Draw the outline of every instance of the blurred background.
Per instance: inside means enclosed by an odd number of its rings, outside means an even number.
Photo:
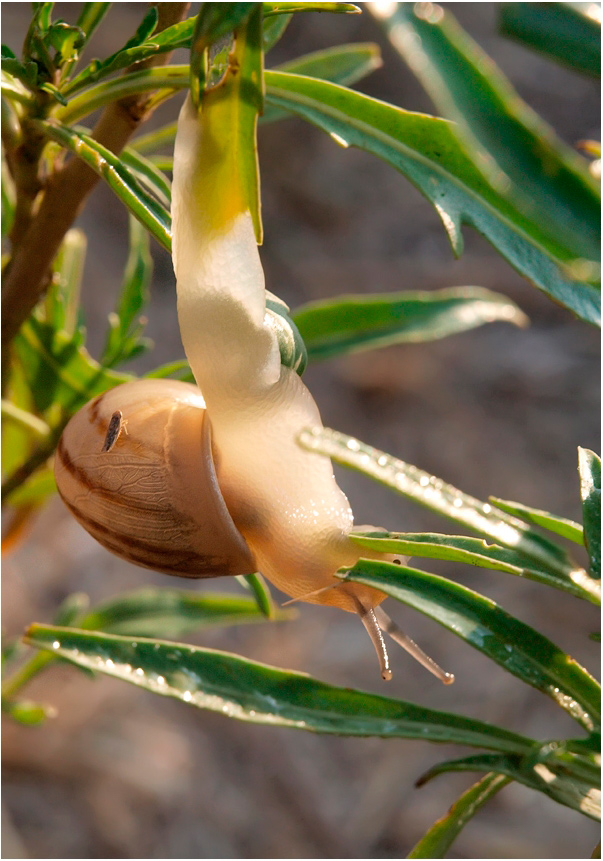
[[[319,404],[324,422],[433,473],[481,499],[493,494],[580,520],[576,446],[599,449],[599,333],[549,301],[514,272],[477,233],[465,228],[465,254],[455,261],[436,212],[402,176],[369,154],[339,148],[329,137],[295,118],[262,128],[259,137],[265,241],[261,252],[268,286],[294,309],[305,301],[351,292],[376,292],[478,285],[510,295],[532,319],[528,331],[497,324],[435,343],[394,347],[309,367],[304,379]],[[3,722],[3,858],[403,858],[420,836],[476,778],[470,774],[445,775],[418,791],[413,782],[433,763],[466,751],[401,740],[336,738],[240,723],[101,677],[92,682],[69,666],[53,666],[24,690],[29,698],[54,704],[58,716],[36,730]],[[335,610],[302,605],[291,622],[205,631],[191,641],[310,674],[334,684],[364,689],[468,715],[543,739],[573,731],[571,720],[548,700],[430,621],[389,600],[387,610],[458,681],[444,688],[403,652],[392,648],[393,682],[381,682],[373,648],[357,618]],[[84,590],[94,602],[143,585],[180,586],[163,576],[125,564],[95,544],[55,498],[36,520],[26,540],[4,560],[3,630],[14,637],[31,621],[48,622],[66,594]],[[598,837],[596,824],[518,785],[509,786],[480,812],[455,843],[451,858],[589,858]],[[451,3],[453,13],[509,76],[522,96],[570,143],[599,136],[599,85],[496,35],[497,3]],[[586,636],[598,627],[597,609],[564,594],[503,573],[425,561],[425,567],[478,589],[548,636],[591,670],[597,670],[599,647]],[[434,112],[427,96],[389,45],[371,15],[298,14],[266,62],[269,67],[306,52],[348,41],[376,41],[382,48],[384,65],[356,88],[407,109]],[[106,187],[99,185],[79,222],[90,237],[83,298],[91,353],[98,356],[127,255],[127,217]],[[336,469],[359,522],[402,531],[455,531],[452,525],[352,473]],[[155,266],[148,329],[157,347],[133,368],[140,372],[183,355],[176,319],[174,280],[169,256],[154,245]],[[116,3],[92,39],[90,55],[103,56],[119,48],[136,28],[146,3]],[[29,22],[30,3],[2,3],[3,40],[18,53]],[[156,112],[153,127],[176,117],[181,96]],[[74,22],[81,3],[57,3],[54,15]],[[237,584],[223,580],[183,587],[217,591],[237,590]]]

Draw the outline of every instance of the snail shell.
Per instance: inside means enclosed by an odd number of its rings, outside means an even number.
[[[81,525],[106,548],[133,563],[169,574],[194,578],[253,573],[256,569],[252,554],[233,522],[221,494],[211,446],[211,427],[201,392],[192,384],[162,379],[146,379],[123,384],[92,400],[70,420],[60,440],[55,461],[55,476],[60,496]],[[122,412],[124,417],[119,427],[115,427],[115,414]]]

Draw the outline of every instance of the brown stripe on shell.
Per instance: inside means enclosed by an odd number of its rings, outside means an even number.
[[[63,436],[61,436],[56,451],[56,455],[64,468],[76,479],[89,490],[95,489],[94,483],[90,480],[85,469],[76,465],[69,454]]]
[[[203,556],[197,551],[179,549],[173,544],[168,547],[153,545],[140,540],[116,533],[114,528],[110,528],[84,514],[61,495],[64,502],[74,516],[91,535],[110,551],[138,565],[178,576],[193,578],[206,578],[230,575],[229,561],[225,557]]]
[[[116,505],[125,504],[115,490],[105,488],[98,484],[98,476],[90,477],[86,468],[79,466],[73,461],[68,452],[62,436],[56,449],[56,455],[62,465],[78,483],[88,490],[93,492],[94,496]],[[132,509],[144,512],[166,511],[166,508],[155,504],[144,504],[143,500],[130,496],[126,496],[128,506]],[[185,518],[192,524],[192,518]]]
[[[101,420],[100,417],[100,406],[107,392],[104,392],[91,401],[89,405],[89,414],[92,424],[99,424]]]

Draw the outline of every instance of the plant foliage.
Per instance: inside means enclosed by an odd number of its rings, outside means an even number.
[[[264,71],[264,55],[282,38],[294,14],[312,12],[357,14],[359,7],[338,3],[204,3],[198,18],[182,19],[183,4],[171,4],[174,20],[163,20],[158,6],[151,6],[123,46],[106,58],[85,60],[87,42],[110,10],[111,3],[86,3],[74,25],[53,18],[53,3],[36,3],[21,55],[2,45],[3,179],[2,231],[8,254],[4,263],[3,498],[11,512],[7,545],[55,490],[49,460],[67,420],[90,398],[132,377],[119,366],[152,346],[143,331],[152,273],[151,240],[171,249],[170,186],[172,124],[129,139],[131,128],[117,140],[112,109],[128,109],[139,127],[158,105],[191,85],[196,100],[219,73],[225,56],[211,51],[246,22],[249,41],[240,73],[240,120],[231,132],[240,138],[240,163],[260,240],[259,188],[251,130],[261,105],[245,101],[252,75],[264,77],[266,100],[263,123],[294,115],[316,126],[344,148],[354,146],[380,158],[413,183],[439,214],[455,255],[463,253],[463,224],[478,230],[525,279],[587,323],[600,325],[599,244],[599,190],[585,158],[568,148],[516,94],[504,75],[446,12],[433,4],[395,4],[395,10],[373,9],[397,51],[423,83],[443,117],[414,113],[349,88],[382,63],[376,44],[339,45]],[[91,673],[106,673],[158,694],[242,720],[321,733],[406,738],[467,745],[477,752],[434,768],[424,779],[454,769],[484,774],[414,848],[409,857],[443,857],[466,822],[503,787],[515,780],[593,818],[598,817],[596,749],[600,731],[599,686],[589,673],[558,646],[483,595],[418,568],[364,560],[337,576],[375,587],[427,615],[508,672],[546,695],[577,722],[581,739],[533,739],[478,720],[364,692],[335,687],[308,677],[178,641],[203,626],[279,620],[287,615],[276,609],[259,574],[243,583],[251,594],[238,597],[155,588],[119,595],[91,609],[85,595],[70,596],[51,625],[31,624],[24,641],[36,650],[24,659],[16,644],[7,645],[3,708],[24,725],[43,724],[52,709],[20,698],[20,687],[54,660],[63,659]],[[600,459],[588,449],[578,450],[583,525],[518,503],[494,499],[482,502],[411,465],[336,432],[308,430],[299,443],[360,471],[480,537],[441,533],[356,533],[359,546],[417,558],[455,561],[534,580],[564,592],[564,598],[600,603]],[[396,343],[438,340],[497,320],[525,326],[527,317],[510,299],[475,286],[444,287],[438,291],[335,297],[292,311],[311,361]],[[79,295],[86,248],[85,235],[70,226],[87,193],[77,169],[85,163],[130,213],[130,252],[99,359],[90,356]],[[575,4],[501,3],[501,31],[581,72],[596,75],[600,64],[600,27]],[[187,362],[178,360],[148,375],[187,378]],[[53,190],[65,181],[59,218],[49,219]],[[171,52],[190,48],[190,65],[169,65]],[[559,540],[581,546],[589,561],[586,569]],[[89,117],[101,108],[105,116],[92,129]]]

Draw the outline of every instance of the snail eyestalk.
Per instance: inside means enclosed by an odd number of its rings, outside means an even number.
[[[409,637],[405,634],[387,614],[380,607],[376,607],[373,614],[381,630],[388,634],[391,638],[410,654],[423,666],[443,683],[448,685],[453,683],[455,679],[454,674],[445,671],[429,656]]]
[[[374,645],[379,660],[381,676],[384,681],[389,681],[392,677],[392,672],[389,663],[389,659],[384,639],[382,635],[379,623],[374,609],[366,609],[358,599],[354,595],[354,600],[356,605],[358,614]]]

